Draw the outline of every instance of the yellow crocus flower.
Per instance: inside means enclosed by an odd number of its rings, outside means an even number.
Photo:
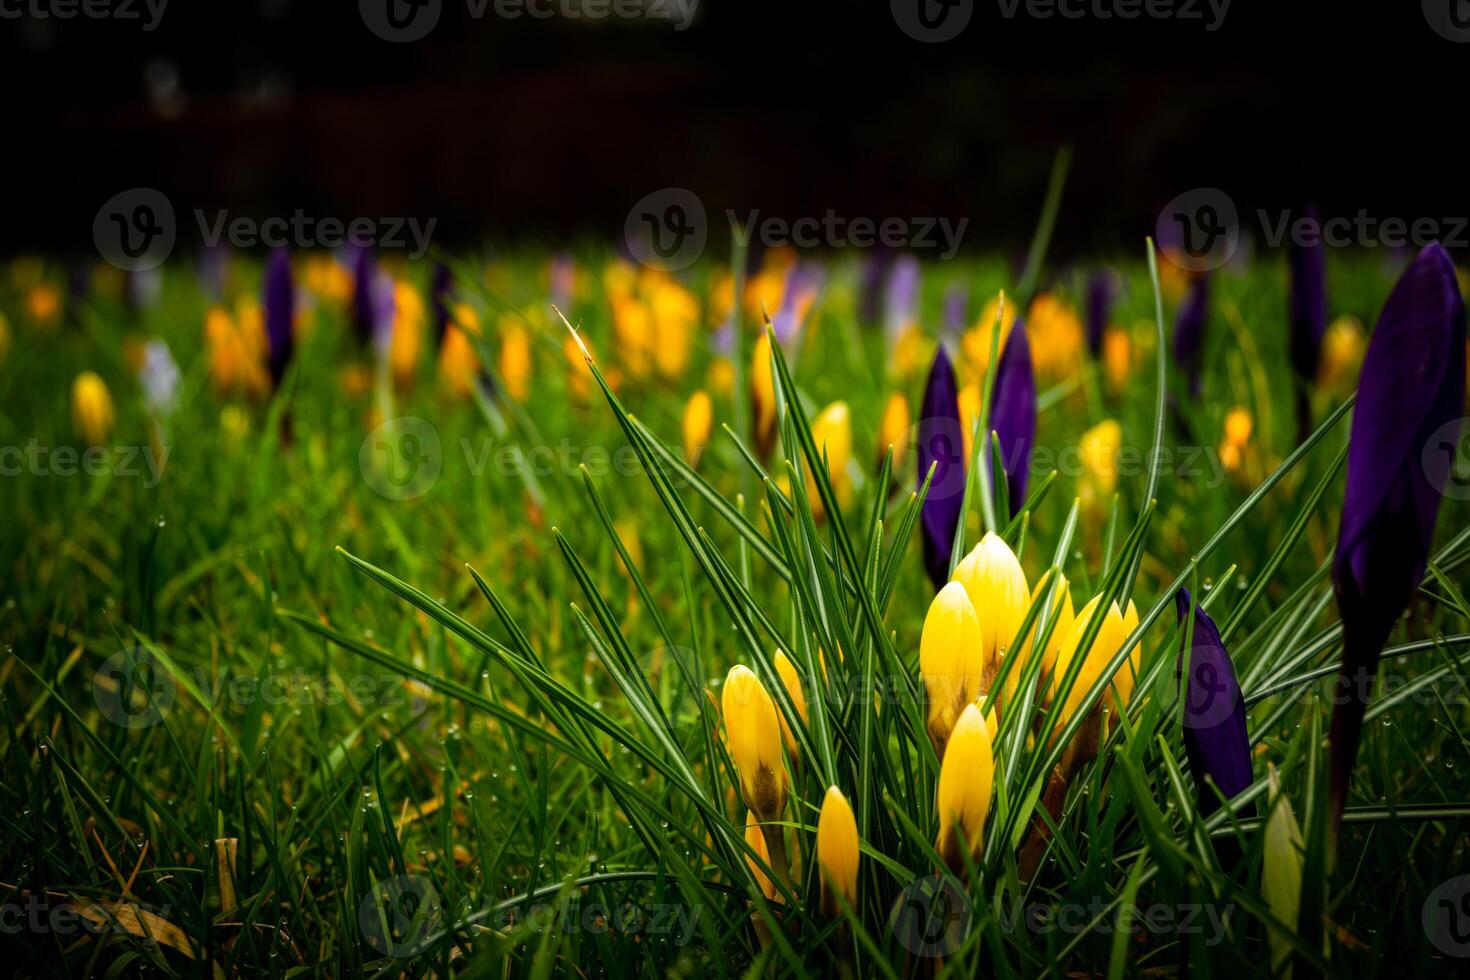
[[[965,585],[953,580],[944,586],[931,602],[921,631],[919,658],[920,677],[925,690],[926,727],[937,754],[942,758],[960,713],[981,695],[985,667],[984,644],[981,624]]]
[[[81,440],[89,446],[99,446],[106,442],[111,432],[115,418],[113,405],[108,387],[101,377],[92,371],[84,371],[76,377],[73,384],[71,405],[73,426]]]
[[[852,483],[847,471],[852,449],[852,433],[849,409],[845,401],[835,401],[828,406],[812,421],[811,428],[813,439],[819,458],[825,456],[828,469],[828,477],[840,507],[846,508],[850,503],[852,495]],[[815,480],[809,471],[806,476],[808,498],[815,517],[820,521],[825,513]]]
[[[818,818],[816,838],[817,859],[822,875],[824,905],[830,915],[835,916],[839,909],[836,897],[840,897],[849,906],[856,906],[857,880],[860,856],[859,836],[855,818],[851,805],[835,785],[827,790]]]
[[[744,665],[735,665],[728,674],[722,692],[722,710],[729,752],[736,766],[745,803],[763,823],[778,819],[784,807],[788,791],[788,782],[782,754],[782,739],[779,715],[774,703],[756,675]]]
[[[909,440],[910,414],[908,403],[902,393],[894,392],[887,401],[880,420],[877,456],[880,461],[889,447],[893,449],[892,468],[896,472],[905,458]]]
[[[708,393],[702,389],[694,392],[686,404],[682,418],[682,439],[685,458],[690,466],[696,466],[710,438],[712,429],[713,413],[712,399]]]
[[[990,806],[994,774],[991,735],[976,705],[971,704],[965,708],[955,726],[941,765],[936,794],[936,808],[940,817],[936,848],[948,867],[957,874],[964,871],[967,859],[972,862],[979,858],[983,845],[983,833]]]
[[[1030,591],[1023,569],[1009,545],[993,532],[988,532],[955,568],[952,579],[965,587],[981,626],[984,669],[982,690],[988,690],[1002,660],[1014,641],[1030,603]],[[1002,703],[1014,692],[1019,672],[1013,667],[1008,676],[1003,694],[998,703]]]

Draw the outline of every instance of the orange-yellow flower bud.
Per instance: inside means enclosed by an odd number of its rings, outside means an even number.
[[[761,821],[776,820],[784,808],[788,787],[781,747],[782,739],[779,714],[770,696],[756,675],[744,665],[737,665],[729,671],[722,693],[722,708],[729,752],[737,768],[745,801]]]
[[[983,845],[983,830],[989,812],[994,773],[991,735],[976,705],[968,705],[955,726],[941,765],[936,794],[936,806],[939,816],[939,829],[935,848],[952,871],[959,873],[965,869],[967,853],[971,862],[979,858]]]
[[[835,785],[827,790],[818,818],[816,840],[818,862],[822,875],[824,902],[828,907],[829,914],[835,913],[838,907],[835,897],[839,895],[848,906],[856,905],[857,881],[860,856],[859,836],[853,811],[848,801]]]

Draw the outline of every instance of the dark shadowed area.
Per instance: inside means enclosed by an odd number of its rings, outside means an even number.
[[[522,0],[364,0],[363,4],[289,1],[166,5],[156,19],[142,0],[126,0],[129,18],[59,17],[69,0],[0,0],[0,65],[14,140],[5,156],[8,220],[0,224],[0,249],[86,247],[96,209],[114,193],[137,185],[161,188],[181,213],[357,215],[437,217],[439,240],[543,238],[616,231],[636,199],[663,186],[691,188],[713,212],[801,215],[969,217],[966,246],[1016,248],[1032,228],[1056,146],[1069,142],[1076,150],[1054,254],[1134,246],[1169,199],[1195,186],[1223,187],[1246,214],[1317,200],[1326,213],[1435,218],[1463,179],[1453,110],[1470,49],[1436,34],[1419,3],[1398,3],[1372,14],[1320,5],[1178,0],[1169,19],[1102,17],[1130,0],[1072,0],[1065,18],[1051,4],[917,0],[807,4],[658,0],[640,19],[592,14],[615,9],[597,0],[536,0],[536,19]],[[955,40],[922,44],[901,29],[902,3],[924,3],[935,18],[970,16]],[[438,12],[432,30],[414,43],[387,42],[367,26],[390,10],[400,23]]]

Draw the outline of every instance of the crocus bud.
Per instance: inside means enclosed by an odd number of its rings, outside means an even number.
[[[1327,329],[1322,344],[1318,378],[1319,384],[1328,389],[1339,389],[1350,388],[1355,381],[1365,346],[1365,333],[1362,324],[1353,316],[1341,316],[1334,320]]]
[[[771,860],[764,835],[753,810],[747,810],[744,832],[745,841],[759,856],[766,866],[771,866]],[[761,867],[747,856],[746,861],[760,889],[768,901],[783,902],[774,883]]]
[[[1306,209],[1305,219],[1317,226],[1318,234],[1311,236],[1312,241],[1305,243],[1294,238],[1288,248],[1290,332],[1290,355],[1293,368],[1302,384],[1309,384],[1317,375],[1321,348],[1326,322],[1325,248],[1320,235],[1320,221],[1314,207]]]
[[[817,857],[822,876],[824,905],[829,915],[835,916],[839,910],[837,895],[849,906],[855,906],[857,895],[857,879],[860,856],[859,838],[854,813],[848,801],[835,785],[827,790],[818,818],[816,838]]]
[[[981,691],[988,690],[1002,659],[1013,643],[1030,603],[1030,591],[1023,569],[1009,545],[994,532],[988,532],[955,568],[954,580],[965,587],[981,625],[984,665]],[[1007,679],[1006,694],[1013,693],[1019,672],[1013,668]]]
[[[800,675],[795,666],[783,651],[777,650],[773,658],[776,671],[803,725],[808,723],[807,707],[800,680]],[[777,709],[783,738],[789,755],[795,760],[798,750],[798,743],[783,714]]]
[[[1241,468],[1245,460],[1253,427],[1253,420],[1249,410],[1241,406],[1236,406],[1229,411],[1224,420],[1222,438],[1218,451],[1222,466],[1229,472],[1236,472]]]
[[[1131,600],[1126,613],[1120,611],[1116,603],[1111,604],[1090,648],[1082,652],[1079,648],[1093,616],[1097,614],[1102,596],[1095,596],[1077,615],[1058,651],[1049,686],[1048,700],[1053,702],[1060,691],[1060,685],[1075,658],[1082,656],[1083,664],[1067,696],[1058,720],[1058,727],[1064,726],[1077,713],[1087,693],[1138,623],[1138,614]],[[1120,666],[1086,726],[1079,733],[1063,762],[1064,772],[1093,757],[1097,749],[1097,740],[1102,734],[1098,709],[1104,707],[1111,712],[1119,711],[1129,703],[1141,663],[1141,648],[1135,647],[1127,661]]]
[[[1178,312],[1174,337],[1175,361],[1186,380],[1189,394],[1196,397],[1201,393],[1204,341],[1209,315],[1209,290],[1208,279],[1203,273],[1189,281],[1189,290]]]
[[[1175,674],[1180,678],[1183,739],[1192,774],[1197,786],[1198,804],[1201,814],[1207,816],[1219,807],[1216,789],[1228,799],[1246,789],[1252,782],[1252,765],[1243,698],[1231,660],[1213,620],[1202,608],[1194,607],[1192,645],[1182,649]],[[1191,595],[1182,588],[1176,595],[1176,610],[1182,629],[1191,610]]]
[[[910,424],[908,403],[901,393],[894,392],[887,401],[880,421],[877,456],[880,461],[890,446],[893,450],[892,467],[896,471],[903,462],[907,446],[907,434]]]
[[[1051,381],[1060,381],[1073,377],[1082,367],[1085,357],[1086,337],[1083,324],[1072,307],[1055,294],[1044,293],[1037,296],[1029,306],[1025,317],[1031,358],[1036,375]]]
[[[663,279],[653,288],[649,303],[653,322],[653,360],[658,373],[665,378],[676,379],[682,376],[686,368],[699,318],[699,303],[690,291],[672,279]]]
[[[1118,276],[1110,271],[1098,271],[1092,275],[1088,282],[1086,301],[1086,337],[1089,350],[1095,358],[1101,351],[1105,331],[1109,322],[1112,306],[1117,297],[1118,287]]]
[[[1123,327],[1111,327],[1106,330],[1103,339],[1102,357],[1104,372],[1110,392],[1116,394],[1122,391],[1130,378],[1132,367],[1132,341],[1128,330]]]
[[[682,439],[685,458],[690,466],[696,466],[710,438],[712,428],[713,412],[712,400],[708,392],[702,389],[694,392],[686,404],[682,418]]]
[[[1105,509],[1116,490],[1118,474],[1117,458],[1122,446],[1122,427],[1115,419],[1105,419],[1084,433],[1079,440],[1078,449],[1083,472],[1079,485],[1079,497],[1083,506],[1094,514]]]
[[[762,458],[767,457],[774,443],[777,415],[771,348],[769,335],[763,332],[757,339],[753,349],[749,382],[751,399],[754,409],[755,437],[757,451]]]
[[[532,345],[528,330],[523,325],[506,317],[501,320],[499,361],[498,365],[500,378],[508,395],[519,402],[526,402],[530,394],[530,381],[533,369]]]
[[[940,768],[936,797],[939,825],[936,849],[949,868],[957,874],[964,871],[967,859],[972,862],[979,858],[983,845],[983,831],[990,805],[994,771],[991,737],[977,705],[967,705],[954,728]]]
[[[101,377],[92,371],[84,371],[75,378],[72,390],[72,417],[74,429],[81,440],[89,446],[99,446],[106,442],[111,432],[114,421],[114,410],[108,387]]]
[[[982,681],[985,667],[983,634],[980,622],[965,586],[958,582],[950,582],[941,589],[930,604],[921,633],[919,659],[920,677],[925,689],[926,727],[938,755],[942,758],[960,713],[982,693]]]
[[[955,374],[944,347],[939,345],[926,383],[918,426],[917,465],[917,487],[922,487],[932,465],[934,473],[921,513],[924,562],[934,588],[939,589],[949,578],[949,563],[962,508],[965,479],[964,440],[961,425]]]
[[[999,361],[992,400],[990,426],[998,438],[1008,486],[1008,498],[1012,515],[1019,512],[1025,500],[1032,451],[1035,441],[1037,419],[1035,378],[1032,367],[1031,347],[1024,326],[1017,320]],[[982,465],[989,465],[991,455],[988,444],[983,445]]]
[[[779,819],[789,790],[781,749],[781,732],[779,714],[772,700],[756,675],[744,665],[737,665],[729,671],[722,693],[722,708],[729,751],[739,774],[742,794],[749,807],[762,822]]]
[[[1346,489],[1332,575],[1343,626],[1342,682],[1351,695],[1336,704],[1331,729],[1331,806],[1335,824],[1340,821],[1355,760],[1366,704],[1364,679],[1376,675],[1378,654],[1423,577],[1431,546],[1437,512],[1459,435],[1452,423],[1462,414],[1465,389],[1466,316],[1453,263],[1440,244],[1426,246],[1401,277],[1385,303],[1364,358],[1348,451]]]
[[[1075,620],[1075,610],[1066,575],[1060,575],[1052,602],[1049,621],[1054,623],[1048,642],[1042,653],[1042,664],[1040,676],[1044,682],[1051,674],[1063,642],[1070,631]],[[1033,606],[1044,599],[1051,585],[1052,570],[1048,569],[1038,581],[1032,593],[1030,602]],[[1043,626],[1042,615],[1038,613],[1027,641],[1028,653],[1022,663],[1029,662],[1031,649]]]
[[[273,386],[279,386],[294,349],[294,327],[295,301],[289,253],[285,247],[273,249],[267,264],[263,302],[267,345],[267,364]]]
[[[845,401],[834,401],[811,422],[812,437],[819,457],[825,455],[828,469],[828,478],[840,506],[845,507],[851,502],[852,484],[847,470],[852,448],[852,433],[849,409]],[[808,472],[806,479],[808,498],[815,517],[820,520],[824,515],[824,507],[813,476]]]
[[[446,390],[455,397],[466,398],[473,394],[476,378],[480,372],[479,360],[471,337],[478,337],[480,332],[480,320],[474,309],[466,304],[461,304],[454,308],[450,324],[446,329],[439,351],[439,371]]]
[[[390,371],[395,387],[400,391],[406,391],[411,387],[416,374],[423,345],[424,311],[423,302],[416,290],[406,282],[398,282],[393,285],[393,309],[391,334],[389,339],[388,358]]]

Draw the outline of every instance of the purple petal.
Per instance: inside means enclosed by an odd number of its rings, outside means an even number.
[[[1191,281],[1188,293],[1179,310],[1174,337],[1175,359],[1187,382],[1189,394],[1199,396],[1202,386],[1202,361],[1204,336],[1209,314],[1209,290],[1207,277],[1201,274]]]
[[[1294,235],[1288,254],[1289,270],[1290,350],[1293,367],[1301,380],[1308,383],[1316,378],[1321,345],[1326,326],[1325,248],[1320,238],[1321,230],[1320,221],[1315,208],[1307,207],[1305,216],[1315,230],[1315,240],[1309,245],[1300,243]]]
[[[916,318],[918,309],[920,278],[920,264],[913,255],[903,255],[895,263],[886,283],[884,298],[884,313],[885,333],[891,343],[900,333],[907,324]]]
[[[1111,315],[1112,306],[1117,297],[1119,289],[1117,274],[1109,270],[1095,272],[1089,281],[1087,289],[1086,306],[1086,337],[1090,352],[1096,357],[1100,353],[1103,336]]]
[[[1176,668],[1183,705],[1182,733],[1191,773],[1197,785],[1199,809],[1207,816],[1219,807],[1218,795],[1206,782],[1207,775],[1227,800],[1244,790],[1254,781],[1244,702],[1231,660],[1213,620],[1202,608],[1194,607],[1192,644],[1187,651],[1182,646]],[[1189,590],[1181,589],[1176,595],[1176,610],[1182,630],[1192,605]],[[1188,682],[1182,678],[1187,664]]]
[[[865,324],[872,324],[878,319],[884,286],[892,260],[891,254],[883,249],[876,249],[869,252],[863,262],[859,276],[859,290],[858,311],[860,320]]]
[[[1013,516],[1023,505],[1028,481],[1030,461],[1035,441],[1037,419],[1035,382],[1028,338],[1021,319],[1017,317],[998,364],[992,401],[991,428],[999,438],[1003,465],[1007,475],[1009,500]],[[982,458],[988,462],[991,457],[987,447],[982,447]]]
[[[1458,427],[1465,391],[1466,318],[1453,264],[1441,244],[1431,243],[1408,267],[1387,299],[1365,354],[1350,436],[1344,504],[1332,574],[1344,631],[1343,678],[1354,695],[1337,704],[1332,724],[1334,814],[1341,813],[1361,731],[1366,692],[1379,652],[1424,575],[1442,490],[1457,447]]]
[[[937,348],[925,387],[920,416],[918,420],[917,485],[921,488],[932,464],[935,471],[921,514],[925,565],[936,591],[948,580],[950,557],[962,507],[965,477],[964,444],[958,405],[958,394],[954,369],[941,343]]]
[[[447,266],[441,262],[436,265],[431,286],[430,297],[432,314],[436,330],[436,339],[441,342],[452,317],[451,307],[453,302],[454,283],[453,274]]]
[[[268,260],[265,278],[263,303],[268,355],[268,368],[274,385],[279,386],[294,347],[294,318],[295,300],[289,253],[284,246],[273,250]]]
[[[378,304],[376,300],[376,265],[370,248],[363,246],[353,246],[351,265],[354,280],[353,289],[353,330],[360,343],[368,344],[376,334]]]
[[[967,313],[968,297],[968,286],[962,281],[957,281],[947,288],[944,299],[943,318],[943,328],[946,337],[957,340],[961,337],[968,325]]]

